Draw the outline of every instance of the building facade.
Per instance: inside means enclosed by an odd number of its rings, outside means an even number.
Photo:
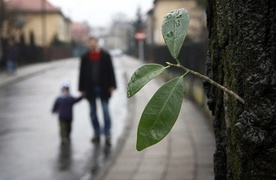
[[[6,20],[4,36],[9,37],[14,36],[18,41],[19,37],[23,37],[26,44],[30,44],[33,40],[37,46],[47,47],[50,46],[54,39],[63,42],[67,43],[71,42],[71,34],[70,27],[71,21],[63,15],[60,9],[56,7],[51,4],[46,0],[8,0],[5,5],[7,13]]]

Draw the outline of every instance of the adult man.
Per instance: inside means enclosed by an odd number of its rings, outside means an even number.
[[[103,111],[104,119],[104,134],[106,138],[106,145],[111,145],[111,131],[110,133],[111,125],[111,121],[108,106],[108,101],[111,96],[112,92],[116,89],[116,83],[115,76],[110,54],[102,49],[98,46],[98,39],[94,37],[90,37],[88,43],[88,52],[84,54],[81,58],[80,70],[79,83],[79,90],[85,95],[89,102],[90,106],[90,110],[91,120],[94,130],[94,136],[92,139],[92,143],[97,143],[100,141],[100,137],[101,131],[98,119],[97,113],[96,102],[96,98],[100,98]]]

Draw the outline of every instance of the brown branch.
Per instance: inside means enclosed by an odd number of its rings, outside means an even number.
[[[243,104],[245,104],[245,103],[244,99],[239,96],[239,95],[223,86],[218,83],[214,81],[208,77],[197,72],[189,69],[185,67],[180,64],[173,64],[168,62],[166,63],[170,66],[173,66],[185,70],[185,71],[195,75],[196,76],[202,79],[207,81],[208,82],[212,85],[215,86],[220,89],[226,93],[230,95],[239,101]]]

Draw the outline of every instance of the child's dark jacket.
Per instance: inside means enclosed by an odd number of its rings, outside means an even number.
[[[56,100],[52,109],[53,114],[54,113],[58,113],[60,119],[68,119],[73,117],[73,105],[78,102],[82,99],[82,96],[77,98],[73,97],[69,94],[65,95],[66,94],[59,96]]]

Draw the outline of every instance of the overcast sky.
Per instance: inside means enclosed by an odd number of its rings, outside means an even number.
[[[92,26],[105,26],[109,25],[112,20],[112,16],[117,15],[115,14],[121,13],[125,14],[128,20],[133,20],[136,16],[137,10],[140,6],[142,13],[147,13],[153,5],[153,0],[48,0],[54,5],[60,7],[63,12],[66,16],[70,18],[74,21],[78,21],[82,22],[84,21],[88,22]]]

